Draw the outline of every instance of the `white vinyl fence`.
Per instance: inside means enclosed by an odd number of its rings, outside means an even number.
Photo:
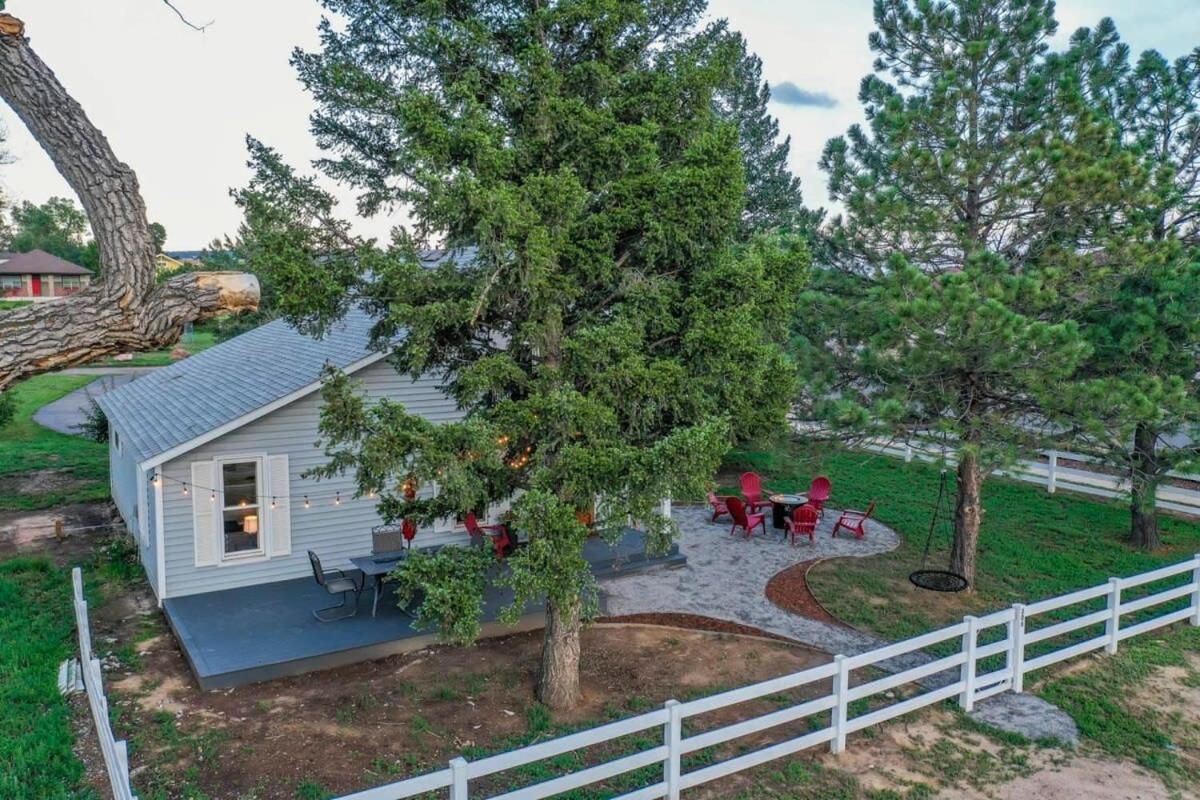
[[[104,692],[100,662],[93,654],[87,603],[84,598],[81,569],[77,567],[72,570],[74,605],[80,653],[81,672],[97,736],[103,755],[114,797],[118,800],[136,800],[129,778],[129,766],[126,741],[116,741],[111,726],[107,700]]]
[[[1020,460],[1003,470],[997,470],[998,474],[1043,486],[1050,494],[1062,489],[1109,499],[1123,497],[1129,493],[1129,482],[1127,477],[1103,471],[1099,460],[1089,455],[1057,450],[1046,450],[1041,453],[1047,460]],[[935,443],[909,443],[878,439],[856,443],[855,448],[900,458],[910,462],[914,460],[955,462],[954,450]],[[1158,487],[1157,504],[1159,508],[1200,517],[1200,492],[1165,482]],[[1167,477],[1200,483],[1200,475],[1169,473]],[[1063,466],[1062,461],[1076,462],[1076,466]]]
[[[1127,578],[1112,578],[1104,585],[978,617],[968,616],[957,624],[855,656],[836,655],[832,662],[787,676],[684,703],[670,700],[661,709],[513,751],[473,760],[454,758],[446,769],[346,796],[340,800],[396,800],[448,789],[450,800],[539,800],[649,767],[658,767],[644,786],[617,796],[619,800],[677,799],[683,791],[827,742],[834,753],[843,752],[849,734],[953,697],[967,711],[979,701],[1005,691],[1022,692],[1025,675],[1052,664],[1100,649],[1114,654],[1122,640],[1183,620],[1200,627],[1200,554],[1191,560]],[[582,770],[497,794],[485,793],[476,781],[647,731],[661,731],[660,743]],[[685,737],[683,722],[723,708],[831,680],[832,691],[774,712]],[[815,729],[802,735],[685,772],[683,756],[807,718]],[[932,647],[936,650],[924,663],[879,678],[874,670],[863,683],[851,681],[855,672]],[[892,690],[917,683],[921,694],[901,696]],[[937,681],[933,676],[949,671],[948,679]]]

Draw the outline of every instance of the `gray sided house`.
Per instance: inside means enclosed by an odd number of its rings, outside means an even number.
[[[322,372],[329,363],[352,374],[369,397],[389,398],[434,421],[451,421],[462,417],[434,375],[415,380],[394,370],[383,353],[369,348],[370,317],[357,309],[320,339],[304,335],[282,321],[275,321],[113,390],[97,399],[110,421],[111,496],[137,541],[144,567],[160,605],[168,599],[312,576],[306,550],[315,550],[327,567],[348,568],[348,558],[371,552],[371,528],[380,523],[374,498],[355,498],[354,475],[319,481],[301,476],[327,458],[317,444]],[[419,531],[415,544],[427,545],[466,537],[450,519]]]

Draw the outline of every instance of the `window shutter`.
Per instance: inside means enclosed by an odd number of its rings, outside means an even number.
[[[191,469],[195,562],[196,567],[216,565],[219,560],[218,521],[217,505],[212,499],[211,491],[215,489],[217,481],[215,463],[211,461],[192,462]]]
[[[270,556],[283,556],[291,553],[290,506],[290,474],[287,454],[268,457],[267,482],[270,496],[267,500],[268,504],[274,503],[274,507],[269,510],[268,546]]]

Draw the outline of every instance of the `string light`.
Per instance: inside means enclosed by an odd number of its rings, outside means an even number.
[[[201,492],[208,491],[210,502],[217,503],[219,494],[223,499],[230,496],[224,488],[214,488],[186,481],[176,479],[159,472],[155,477],[161,481],[172,482],[179,485],[182,496],[191,496],[194,489],[197,496]],[[271,509],[278,509],[281,503],[286,506],[295,495],[269,495],[264,493],[251,496],[241,496],[237,498],[237,506],[244,508],[259,504],[266,506],[269,501]],[[344,505],[340,489],[301,495],[305,508],[311,508],[314,502],[320,504],[333,493],[333,505],[340,507]],[[410,501],[416,495],[417,481],[409,474],[399,487]],[[361,496],[375,500],[381,496],[381,489],[370,488]],[[528,454],[522,454],[516,458],[521,464],[527,463],[530,459]],[[528,448],[527,453],[531,453],[533,448]]]
[[[152,480],[153,486],[157,488],[161,482],[161,474],[156,472]]]

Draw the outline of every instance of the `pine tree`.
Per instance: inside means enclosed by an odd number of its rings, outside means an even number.
[[[595,585],[581,548],[589,532],[581,520],[594,508],[598,530],[616,536],[628,518],[638,521],[654,548],[668,544],[675,525],[658,514],[659,499],[701,492],[731,439],[781,428],[796,386],[795,367],[783,349],[808,260],[802,241],[773,236],[738,244],[746,180],[737,130],[714,110],[742,55],[742,43],[719,23],[703,26],[704,0],[562,0],[553,4],[429,3],[414,1],[324,0],[341,22],[322,25],[320,51],[294,55],[299,75],[317,102],[312,129],[331,156],[319,164],[323,174],[359,190],[359,210],[370,215],[405,203],[415,224],[385,247],[353,238],[317,180],[297,177],[267,146],[251,143],[255,182],[238,197],[246,211],[245,246],[278,289],[277,309],[294,320],[320,329],[356,301],[377,315],[376,340],[406,374],[440,374],[466,416],[462,422],[435,425],[391,402],[367,403],[344,376],[332,375],[323,395],[322,434],[331,462],[320,474],[353,471],[363,492],[377,492],[384,517],[426,520],[476,510],[512,497],[513,526],[530,537],[499,574],[516,598],[510,613],[544,600],[547,615],[538,698],[555,709],[579,698],[580,629],[594,609]],[[459,642],[478,634],[480,562],[460,548],[446,548],[431,560],[409,560],[401,584],[427,583],[419,616]],[[415,258],[417,244],[472,248],[435,270]],[[409,497],[415,484],[437,492]]]
[[[813,373],[823,364],[828,382],[815,390],[820,412],[842,427],[904,435],[939,433],[958,451],[958,477],[951,569],[974,581],[984,476],[1031,437],[1026,425],[1039,389],[1071,377],[1088,348],[1075,321],[1061,317],[1061,298],[1075,291],[1085,268],[1077,246],[1106,220],[1124,170],[1108,127],[1085,102],[1074,76],[1048,50],[1056,25],[1049,0],[953,0],[941,3],[877,0],[870,45],[877,55],[875,73],[863,79],[860,96],[869,123],[829,142],[822,159],[833,196],[846,206],[832,228],[839,270],[820,278],[827,291],[813,294],[803,319],[809,352],[819,354],[831,340],[833,353],[815,361]]]
[[[1079,70],[1092,103],[1106,112],[1118,129],[1122,144],[1139,163],[1147,181],[1141,192],[1126,194],[1118,219],[1103,243],[1106,261],[1113,267],[1080,316],[1094,351],[1082,369],[1082,380],[1069,391],[1057,393],[1056,416],[1066,430],[1083,434],[1075,446],[1093,450],[1129,475],[1131,502],[1130,542],[1148,550],[1160,546],[1156,509],[1157,490],[1170,471],[1194,467],[1200,460],[1200,444],[1190,439],[1200,422],[1200,379],[1196,367],[1200,351],[1200,123],[1200,47],[1171,63],[1155,50],[1144,51],[1133,66],[1111,18],[1104,20],[1094,29],[1082,29],[1073,36],[1069,57]]]

